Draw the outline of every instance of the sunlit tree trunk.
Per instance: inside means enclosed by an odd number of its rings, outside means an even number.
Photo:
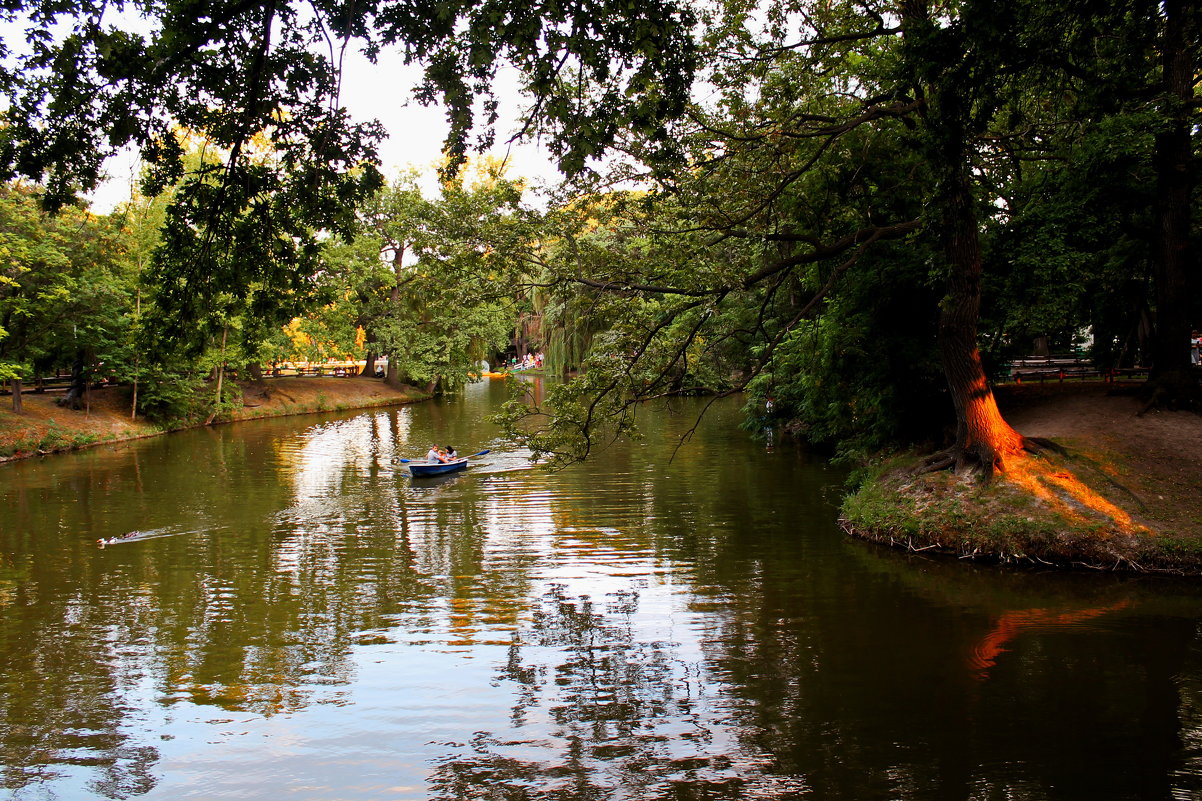
[[[939,349],[943,368],[956,415],[956,441],[949,454],[957,471],[980,470],[987,475],[1004,468],[1006,458],[1022,451],[1025,439],[1004,420],[988,383],[977,345],[983,264],[971,191],[967,177],[961,174],[952,178],[946,186],[943,213],[944,248],[949,264],[948,290],[941,307],[939,326]]]
[[[991,101],[988,89],[970,84],[974,71],[965,68],[968,44],[959,32],[934,23],[925,0],[906,0],[902,5],[906,34],[906,56],[911,62],[917,87],[927,101],[922,111],[927,156],[937,183],[931,202],[948,271],[947,291],[940,308],[938,341],[940,356],[956,417],[955,442],[949,449],[928,461],[928,468],[952,467],[958,472],[972,471],[986,478],[1005,468],[1006,459],[1022,452],[1026,440],[1003,419],[983,368],[977,343],[982,288],[983,263],[971,170],[971,137],[977,120],[986,119]]]

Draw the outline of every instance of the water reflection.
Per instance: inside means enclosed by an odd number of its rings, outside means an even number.
[[[1202,666],[1197,629],[1202,604],[1194,584],[1160,581],[1004,572],[909,556],[845,539],[834,524],[829,488],[841,478],[790,448],[751,440],[735,426],[736,404],[721,405],[679,452],[677,438],[695,425],[688,403],[649,419],[644,443],[614,447],[595,463],[550,474],[529,468],[484,419],[505,391],[496,381],[472,387],[467,397],[417,407],[232,426],[0,468],[0,750],[4,788],[14,798],[215,798],[284,795],[299,799],[458,798],[1162,798],[1202,793]],[[436,439],[494,451],[455,480],[431,485],[411,481],[395,459],[413,457]],[[100,550],[94,540],[133,531],[144,535]]]
[[[801,780],[763,772],[773,761],[769,754],[750,752],[732,736],[720,690],[707,680],[699,663],[685,657],[681,643],[643,639],[635,622],[640,600],[638,592],[620,591],[608,594],[602,606],[586,596],[571,598],[565,585],[553,584],[540,600],[528,627],[513,635],[505,664],[494,680],[510,688],[515,703],[505,732],[480,731],[439,761],[431,780],[434,798],[455,799],[484,797],[565,799],[691,797],[724,798],[779,797],[805,789]]]

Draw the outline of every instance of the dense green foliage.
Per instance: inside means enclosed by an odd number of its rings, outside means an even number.
[[[10,175],[34,175],[51,206],[94,182],[100,155],[128,141],[144,147],[149,188],[165,192],[162,208],[130,207],[129,231],[155,229],[124,246],[122,281],[99,281],[121,296],[88,299],[83,289],[35,289],[32,283],[65,273],[61,256],[20,250],[7,279],[9,316],[0,319],[0,372],[28,371],[44,351],[61,361],[66,350],[29,302],[61,292],[127,311],[139,276],[156,325],[142,325],[146,313],[110,314],[86,358],[141,366],[152,355],[199,375],[280,357],[300,335],[312,349],[389,356],[389,380],[454,390],[476,364],[522,336],[535,336],[552,369],[580,371],[535,406],[517,401],[505,421],[538,455],[578,459],[607,437],[636,433],[640,404],[684,392],[747,392],[749,417],[758,426],[769,398],[773,416],[810,440],[846,452],[951,438],[966,451],[986,383],[1040,339],[1063,351],[1086,346],[1099,367],[1140,364],[1189,376],[1184,320],[1202,323],[1195,240],[1198,87],[1180,76],[1198,74],[1202,36],[1197,11],[1188,3],[880,2],[777,0],[680,8],[669,2],[525,5],[497,1],[413,8],[390,3],[181,7],[150,4],[151,32],[122,31],[102,9],[82,8],[53,30],[54,8],[26,5],[33,49],[2,74],[10,100],[0,145]],[[386,187],[374,166],[375,128],[350,122],[337,106],[336,48],[354,45],[372,54],[393,45],[427,68],[418,98],[445,101],[451,123],[446,180],[463,161],[478,108],[491,142],[490,82],[503,59],[519,66],[532,96],[525,133],[544,136],[575,183],[537,215],[522,204],[522,186],[495,173],[446,181],[439,197],[425,197],[411,175]],[[970,458],[987,467],[995,458],[988,444]],[[95,100],[70,112],[84,92]]]
[[[706,363],[731,382],[709,381],[710,390],[750,389],[749,417],[758,426],[765,404],[809,439],[847,449],[941,441],[957,413],[959,444],[971,443],[964,416],[972,413],[977,346],[995,377],[1044,337],[1062,354],[1093,339],[1090,354],[1101,368],[1134,364],[1185,367],[1184,333],[1155,321],[1167,309],[1165,251],[1192,252],[1191,237],[1170,239],[1161,202],[1165,159],[1160,134],[1183,119],[1181,103],[1167,96],[1163,59],[1179,48],[1197,69],[1200,38],[1195,14],[1177,6],[1163,12],[1154,4],[1090,6],[1032,3],[778,3],[726,7],[706,30],[706,90],[671,130],[687,169],[668,172],[636,136],[623,145],[643,162],[652,189],[605,222],[610,233],[637,226],[639,249],[562,247],[548,263],[548,282],[560,289],[551,310],[587,307],[601,313],[587,322],[595,354],[604,347],[608,358],[585,361],[593,375],[553,396],[527,420],[515,405],[508,420],[538,452],[567,459],[585,452],[594,429],[628,429],[638,403],[662,394],[689,361]],[[600,292],[616,293],[624,303],[618,322],[610,322]],[[1152,355],[1165,337],[1178,344],[1170,360]],[[1202,318],[1195,291],[1187,294],[1195,323]],[[1196,255],[1178,263],[1196,281]],[[617,177],[638,176],[628,162]],[[1197,89],[1188,116],[1197,121]],[[1174,23],[1185,35],[1173,44]]]
[[[327,251],[322,279],[337,300],[321,312],[327,331],[351,321],[364,330],[366,348],[388,357],[390,382],[451,390],[461,387],[477,363],[506,348],[516,315],[515,306],[520,296],[515,287],[537,223],[533,214],[521,205],[522,183],[504,178],[496,165],[485,163],[442,185],[439,198],[424,198],[414,174],[405,175],[371,200],[361,212],[355,239]]]
[[[94,218],[82,212],[48,217],[27,188],[0,185],[0,367],[8,378],[37,379],[58,366],[78,366],[97,378],[123,372],[132,358],[132,300],[136,276],[129,264],[119,220]]]
[[[447,141],[451,171],[463,162],[477,108],[485,109],[484,141],[490,141],[496,105],[490,89],[500,63],[507,61],[521,69],[564,168],[578,173],[624,129],[662,136],[661,118],[680,109],[688,95],[693,61],[688,12],[673,2],[532,3],[497,0],[417,5],[384,0],[304,2],[142,2],[128,8],[121,4],[29,1],[5,6],[0,21],[26,30],[27,47],[0,47],[0,83],[8,102],[0,129],[0,180],[24,176],[39,183],[47,205],[55,209],[98,183],[103,159],[126,144],[139,147],[148,166],[144,189],[151,195],[175,187],[153,270],[164,328],[182,337],[201,310],[258,289],[248,301],[255,317],[288,316],[310,287],[324,236],[353,231],[356,209],[383,185],[377,165],[378,123],[350,120],[339,102],[341,54],[353,46],[373,58],[385,47],[426,68],[418,99],[444,102],[451,125]],[[191,164],[186,155],[199,144],[209,156]],[[588,83],[587,103],[576,89]]]

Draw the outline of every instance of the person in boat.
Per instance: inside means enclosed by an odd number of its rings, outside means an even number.
[[[440,463],[444,463],[448,461],[447,457],[440,451],[437,445],[432,445],[426,456],[427,461],[432,464]]]
[[[447,444],[445,451],[446,461],[453,461],[458,458],[457,452],[453,446]]]

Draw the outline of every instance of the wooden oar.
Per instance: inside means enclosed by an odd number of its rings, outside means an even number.
[[[465,457],[457,457],[460,458],[472,458],[486,454],[490,452],[490,449],[485,449]],[[401,458],[392,461],[406,464],[411,462],[420,461],[424,462],[427,460],[413,460]]]

